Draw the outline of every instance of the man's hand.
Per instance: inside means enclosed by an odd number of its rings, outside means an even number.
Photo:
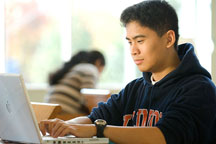
[[[46,132],[47,132],[51,135],[52,130],[55,124],[56,125],[58,122],[59,124],[62,123],[63,125],[64,121],[63,120],[57,119],[52,119],[50,120],[44,120],[39,123],[39,126],[40,130],[44,136],[45,134],[46,136]]]
[[[49,120],[44,120],[40,122],[39,127],[43,135],[47,135],[46,134],[47,131],[52,137],[56,137],[55,138],[60,136],[61,137],[69,134],[74,135],[77,137],[91,137],[95,135],[96,135],[96,128],[94,124],[72,124],[68,122],[58,119],[53,119]]]

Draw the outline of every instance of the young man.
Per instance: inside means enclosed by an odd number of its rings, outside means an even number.
[[[185,144],[189,143],[198,144],[209,144],[216,140],[216,86],[212,83],[210,74],[201,66],[194,52],[194,47],[190,44],[185,44],[177,46],[178,38],[178,19],[175,11],[166,1],[143,1],[124,10],[121,16],[121,21],[126,28],[127,33],[126,38],[129,42],[132,57],[135,63],[144,76],[131,82],[118,94],[112,95],[110,99],[105,103],[100,103],[97,109],[95,107],[88,117],[79,117],[66,122],[58,119],[43,121],[40,124],[40,128],[43,134],[47,131],[54,137],[63,136],[67,134],[72,134],[79,137],[91,137],[95,135],[108,137],[112,141],[116,143],[128,143],[169,144]]]

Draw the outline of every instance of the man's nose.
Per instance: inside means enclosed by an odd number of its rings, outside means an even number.
[[[139,49],[135,43],[132,43],[130,47],[131,51],[131,55],[136,55],[140,53]]]

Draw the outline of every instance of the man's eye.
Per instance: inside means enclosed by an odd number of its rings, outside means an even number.
[[[140,43],[143,43],[143,40],[139,40],[136,42]]]
[[[131,45],[133,43],[129,41],[127,42]]]

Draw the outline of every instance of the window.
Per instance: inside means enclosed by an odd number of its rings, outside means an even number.
[[[0,33],[1,31],[0,36],[0,72],[4,72],[5,70],[5,16],[4,5],[4,1],[0,0]]]
[[[211,56],[213,52],[213,43],[211,35],[212,31],[211,26],[211,0],[205,0],[207,1],[199,0],[189,0],[191,1],[185,0],[178,0],[176,4],[178,4],[173,6],[176,7],[178,14],[179,18],[180,36],[181,37],[180,42],[183,42],[188,41],[193,43],[195,47],[195,51],[199,59],[202,66],[206,68],[210,73],[212,70],[211,65],[212,67],[212,58]],[[174,3],[174,0],[170,1]]]
[[[0,38],[1,47],[6,47],[0,50],[1,55],[0,70],[12,73],[22,73],[26,82],[29,83],[39,84],[46,83],[47,79],[49,73],[59,67],[63,62],[68,60],[72,54],[81,49],[87,49],[96,48],[104,53],[107,61],[106,67],[100,79],[100,86],[103,87],[112,84],[113,87],[123,87],[128,82],[142,75],[133,63],[129,53],[129,47],[125,40],[125,32],[119,21],[120,14],[125,7],[142,0],[130,1],[132,0],[121,1],[111,0],[107,1],[103,0],[93,0],[89,1],[83,0],[57,0],[53,1],[33,0],[3,0],[1,6],[1,32],[5,31],[5,35],[2,34]],[[192,41],[195,45],[197,54],[203,66],[211,73],[211,56],[213,49],[213,44],[211,38],[211,17],[210,0],[205,1],[199,0],[167,0],[176,8],[179,18],[180,35],[183,41]]]
[[[6,12],[6,50],[6,72],[13,73],[22,73],[26,82],[31,83],[40,83],[45,82],[47,75],[48,71],[52,70],[61,63],[61,46],[60,48],[61,40],[61,34],[60,23],[62,15],[64,15],[64,9],[60,8],[61,4],[52,2],[52,6],[49,7],[50,3],[47,1],[21,0],[5,0]],[[60,11],[56,11],[57,7],[61,9]]]

